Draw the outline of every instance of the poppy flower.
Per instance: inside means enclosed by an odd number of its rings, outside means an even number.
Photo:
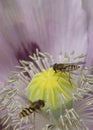
[[[20,129],[24,130],[28,129],[47,130],[51,129],[55,130],[59,130],[63,129],[66,130],[70,129],[85,130],[91,129],[92,121],[93,117],[92,110],[93,101],[92,90],[92,80],[93,76],[89,73],[92,69],[92,67],[85,64],[87,52],[88,50],[87,19],[85,11],[82,6],[82,1],[78,0],[70,0],[63,1],[65,0],[58,1],[54,0],[39,0],[38,2],[35,0],[26,0],[14,1],[8,0],[10,1],[1,1],[0,4],[1,28],[0,26],[1,54],[1,85],[3,89],[1,87],[0,98],[0,117],[2,129]],[[58,69],[54,69],[54,63],[65,63],[60,65],[68,66],[63,70]],[[14,69],[15,71],[10,74],[7,83],[3,82],[7,79],[9,72]],[[72,70],[71,65],[77,67]],[[42,101],[44,103],[42,107],[42,104],[38,101]],[[20,113],[23,119],[19,118]],[[14,67],[14,66],[18,66],[17,67],[16,71]],[[6,85],[3,88],[3,83]],[[30,113],[29,108],[31,108]]]

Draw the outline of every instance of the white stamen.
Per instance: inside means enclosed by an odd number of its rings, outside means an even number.
[[[67,100],[65,96],[63,95],[61,95],[61,100],[62,104],[60,112],[61,114],[58,120],[56,120],[51,110],[49,110],[48,118],[49,117],[50,118],[49,122],[50,124],[46,126],[44,130],[53,130],[51,129],[60,130],[73,130],[73,128],[76,130],[88,130],[88,129],[83,122],[83,120],[92,122],[93,118],[93,114],[92,110],[93,106],[92,89],[89,84],[93,85],[93,75],[88,75],[88,70],[89,70],[93,69],[93,67],[84,67],[80,73],[76,72],[78,74],[76,75],[75,75],[79,81],[77,81],[77,87],[78,85],[77,92],[71,95],[73,95],[73,108],[69,110],[65,104],[65,103]],[[32,116],[28,118],[28,117],[24,119],[19,119],[18,115],[20,111],[25,105],[29,105],[30,102],[26,96],[16,89],[12,88],[6,89],[8,88],[4,88],[4,89],[0,91],[0,111],[2,111],[1,115],[0,113],[0,119],[1,117],[2,121],[1,123],[7,127],[3,129],[10,129],[10,127],[11,127],[16,130],[21,130],[25,129],[26,130],[30,129],[33,130],[35,126],[34,127],[33,118],[31,121]],[[18,66],[16,67],[20,69],[18,73],[14,72],[9,76],[10,79],[8,83],[11,85],[17,85],[17,83],[21,84],[24,83],[26,87],[35,74],[41,72],[42,70],[50,68],[50,66],[54,64],[54,60],[51,54],[39,52],[37,48],[36,50],[36,54],[32,55],[34,56],[29,56],[31,59],[31,61],[20,61],[21,66]],[[73,63],[77,60],[81,61],[80,59],[82,58],[84,62],[84,59],[85,55],[80,55],[71,59],[71,56],[69,56],[66,52],[64,57],[67,63],[71,62]],[[60,63],[63,63],[62,60],[63,55],[60,54],[59,57]],[[62,107],[64,104],[64,111],[62,114]],[[51,125],[50,121],[53,122],[53,125]],[[74,53],[73,51],[70,55],[73,55]],[[77,104],[77,106],[75,106],[76,102]],[[79,102],[81,104],[78,106]],[[83,119],[82,121],[80,118],[80,117]],[[54,126],[56,127],[51,127]],[[80,116],[79,114],[80,112]]]

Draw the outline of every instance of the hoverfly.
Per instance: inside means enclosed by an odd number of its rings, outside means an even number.
[[[71,77],[70,76],[70,72],[74,71],[80,68],[80,66],[78,65],[85,64],[85,62],[80,61],[82,62],[72,63],[60,63],[58,64],[56,63],[52,66],[54,71],[56,72],[54,73],[61,71],[59,72],[64,72],[64,73],[68,72],[69,74],[69,81],[72,86],[72,84],[70,79]]]
[[[58,71],[65,72],[69,72],[79,69],[81,67],[78,65],[85,64],[85,62],[78,62],[76,63],[60,63],[58,64],[56,63],[52,66],[54,71],[57,72]]]
[[[19,117],[20,119],[24,117],[28,116],[33,113],[38,111],[42,109],[40,108],[43,108],[45,106],[45,102],[42,100],[38,100],[34,102],[31,102],[30,106],[25,108],[19,113]]]

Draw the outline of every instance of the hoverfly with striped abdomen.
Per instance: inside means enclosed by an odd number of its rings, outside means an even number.
[[[41,110],[41,107],[42,109],[45,105],[45,102],[42,100],[38,100],[34,102],[31,102],[30,106],[25,108],[19,113],[19,117],[20,119],[24,117],[28,116],[33,113]]]
[[[69,81],[72,86],[70,78],[70,72],[74,71],[80,68],[80,65],[85,64],[85,62],[80,61],[82,62],[72,63],[57,63],[59,64],[56,63],[52,66],[54,71],[56,72],[54,73],[61,71],[59,72],[69,73]]]
[[[85,64],[85,62],[78,62],[76,63],[57,63],[59,64],[55,63],[56,64],[52,65],[53,69],[56,73],[58,71],[65,72],[69,72],[79,69],[81,67],[78,65]]]

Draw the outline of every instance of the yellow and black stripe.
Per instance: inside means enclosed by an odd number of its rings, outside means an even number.
[[[38,100],[34,102],[31,102],[30,106],[28,108],[24,108],[19,114],[19,117],[20,119],[24,117],[28,116],[34,112],[38,112],[36,111],[39,110],[43,107],[45,106],[45,104],[43,100]]]
[[[68,72],[76,70],[79,68],[80,68],[80,66],[76,64],[72,63],[74,64],[70,63],[72,64],[68,63],[70,64],[60,64],[62,63],[58,64],[56,62],[53,66],[53,69],[55,72],[59,71],[64,72]]]

